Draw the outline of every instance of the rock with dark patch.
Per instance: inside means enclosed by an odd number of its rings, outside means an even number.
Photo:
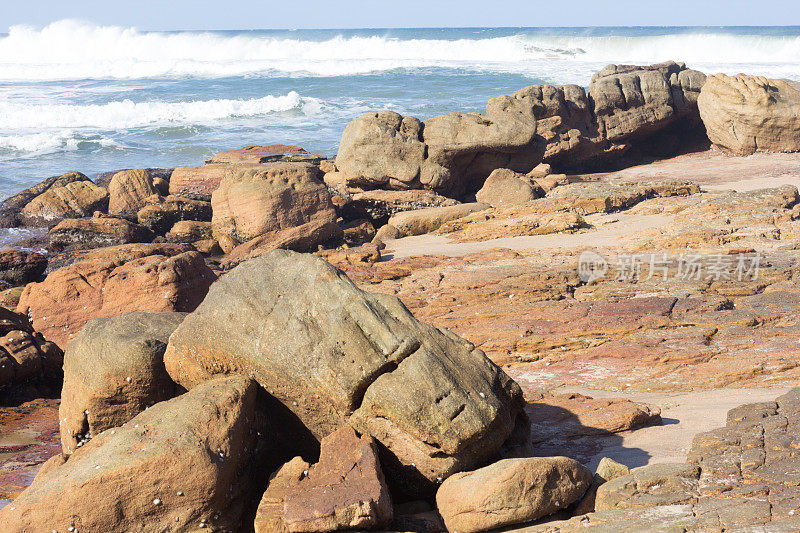
[[[271,450],[259,441],[258,432],[267,433],[257,406],[257,384],[243,375],[212,380],[177,398],[157,404],[119,427],[101,432],[64,462],[55,463],[38,475],[31,486],[0,512],[0,522],[7,533],[34,531],[101,531],[111,533],[134,531],[242,530],[245,515],[253,524],[249,510],[260,494],[257,477],[241,474],[258,470]]]
[[[164,360],[168,371],[175,381],[188,389],[218,373],[245,373],[253,376],[320,439],[348,422],[361,433],[375,437],[386,450],[387,477],[413,493],[432,489],[431,484],[461,470],[475,467],[490,459],[511,434],[516,424],[523,423],[521,390],[517,384],[470,343],[450,333],[420,322],[393,296],[367,293],[357,288],[343,273],[318,257],[283,251],[274,251],[242,264],[214,284],[202,304],[181,324],[172,336]]]
[[[89,218],[64,219],[49,231],[49,250],[56,253],[72,250],[82,250],[134,243],[141,243],[153,241],[154,235],[149,229],[124,219],[107,217],[93,217]]]
[[[79,172],[72,171],[58,176],[51,177],[3,201],[0,205],[0,225],[7,227],[15,227],[25,222],[25,218],[21,214],[22,209],[35,198],[51,188],[59,188],[73,182],[86,181],[90,181],[88,177]]]
[[[61,384],[63,355],[60,349],[54,344],[45,340],[41,333],[34,330],[26,316],[0,307],[0,400],[3,404],[14,403],[34,397],[48,396],[58,392]]]
[[[178,389],[164,369],[163,356],[170,335],[185,317],[184,313],[150,313],[134,312],[108,318],[98,318],[87,323],[66,351],[64,357],[64,381],[59,412],[62,448],[65,454],[71,454],[93,437],[108,429],[123,425],[141,412],[159,402],[173,398]]]
[[[170,195],[166,197],[155,195],[146,199],[145,204],[137,213],[138,223],[159,235],[164,235],[179,221],[188,220],[210,222],[212,218],[212,209],[209,201],[193,200]]]
[[[206,222],[187,220],[176,222],[165,236],[168,242],[187,243],[192,243],[203,240],[212,239],[212,233],[211,222]]]
[[[20,286],[35,281],[40,281],[44,273],[47,266],[47,258],[41,254],[35,252],[23,250],[5,250],[0,253],[0,280],[4,281],[14,286]]]
[[[372,529],[387,525],[392,518],[392,501],[381,470],[376,443],[372,438],[366,436],[359,439],[351,427],[343,427],[322,440],[319,462],[307,470],[308,474],[286,492],[282,520],[284,529],[291,532],[316,532],[357,529]]]
[[[356,193],[349,197],[348,202],[341,208],[342,216],[349,220],[364,218],[368,218],[380,225],[385,224],[392,215],[405,211],[434,207],[443,207],[457,205],[458,201],[437,194],[432,191],[421,189],[413,189],[411,190],[372,190]]]
[[[260,501],[254,523],[255,533],[275,533],[284,530],[283,521],[284,505],[287,493],[298,485],[302,479],[308,475],[310,465],[300,457],[296,457],[285,464],[270,477],[269,484]]]

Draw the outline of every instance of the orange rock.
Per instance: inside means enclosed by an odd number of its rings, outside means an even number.
[[[185,245],[130,244],[96,250],[83,255],[79,261],[51,273],[43,282],[29,284],[23,292],[17,310],[32,317],[33,326],[61,347],[66,347],[88,320],[99,317],[109,317],[132,311],[192,311],[200,302],[216,277],[205,264],[200,254]]]
[[[310,153],[300,147],[289,145],[275,144],[277,145],[259,146],[250,146],[239,149],[220,152],[206,161],[207,164],[221,163],[228,164],[259,164],[277,161],[318,163],[326,157]]]
[[[115,174],[110,181],[108,188],[110,196],[109,203],[109,214],[134,214],[145,204],[145,199],[154,194],[159,193],[152,176],[144,169],[122,171]]]

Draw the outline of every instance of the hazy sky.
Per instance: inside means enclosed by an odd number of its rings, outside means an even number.
[[[248,0],[0,0],[0,33],[15,24],[45,25],[50,22],[66,18],[76,18],[104,24],[131,26],[146,30],[193,29],[314,28],[481,26],[541,26],[678,25],[800,25],[800,0],[772,0],[764,3],[753,0],[604,0],[524,0],[512,1],[490,0],[307,0],[275,2]]]

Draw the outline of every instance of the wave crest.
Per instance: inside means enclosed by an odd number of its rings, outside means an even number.
[[[694,64],[800,63],[800,36],[765,36],[702,32],[646,36],[580,36],[519,34],[501,37],[449,39],[402,39],[383,36],[339,36],[320,41],[288,38],[257,32],[235,34],[214,32],[143,32],[130,28],[94,25],[67,19],[39,29],[28,26],[12,26],[8,35],[0,38],[0,80],[126,79],[170,77],[222,77],[278,73],[293,75],[353,75],[403,68],[447,67],[489,69],[518,72],[532,67],[532,63],[554,61],[608,63],[649,63],[672,59]]]

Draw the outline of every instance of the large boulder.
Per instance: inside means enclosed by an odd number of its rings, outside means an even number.
[[[146,198],[144,206],[136,213],[139,224],[162,236],[171,229],[176,222],[187,220],[210,222],[212,217],[212,210],[210,201],[194,200],[171,195],[166,197],[155,195]]]
[[[747,155],[757,152],[800,152],[800,83],[741,74],[734,76],[716,74],[708,78],[701,92],[698,102],[700,114],[711,142],[721,149],[735,155]]]
[[[93,318],[113,316],[132,311],[191,312],[202,300],[216,276],[206,265],[201,255],[186,245],[162,244],[130,244],[94,250],[83,254],[79,261],[50,273],[42,283],[29,283],[21,296],[17,311],[30,315],[34,328],[64,349],[86,323]]]
[[[536,121],[530,110],[520,105],[511,97],[502,96],[490,100],[485,114],[473,113],[452,113],[431,118],[423,124],[416,118],[403,116],[390,111],[367,113],[350,123],[343,134],[336,163],[347,185],[369,188],[414,189],[425,188],[453,197],[476,191],[493,169],[506,167],[526,173],[542,161],[541,143],[536,134]]]
[[[19,193],[4,200],[0,206],[0,225],[7,227],[14,227],[25,222],[22,212],[23,208],[35,198],[52,188],[59,188],[73,182],[80,181],[90,182],[89,178],[83,174],[79,172],[72,171],[58,176],[51,177]]]
[[[5,250],[0,253],[0,280],[8,283],[13,286],[17,286],[24,285],[30,282],[39,281],[44,273],[48,262],[46,257],[41,254],[32,251],[20,250]]]
[[[41,333],[35,331],[25,315],[13,312],[0,306],[0,404],[16,403],[20,400],[57,393],[61,385],[63,355],[60,349],[54,344],[45,340]]]
[[[449,531],[471,533],[498,529],[505,526],[532,521],[552,514],[578,500],[588,488],[592,479],[592,473],[578,461],[565,457],[506,459],[472,472],[457,473],[446,480],[436,493],[437,506]]]
[[[64,380],[59,411],[62,448],[65,454],[70,454],[93,437],[108,429],[123,425],[141,412],[159,402],[173,398],[177,394],[176,386],[164,369],[163,356],[169,337],[185,317],[184,313],[150,313],[134,312],[113,317],[90,320],[64,353]]]
[[[299,419],[319,440],[348,423],[361,433],[375,437],[388,452],[384,466],[394,472],[388,477],[402,484],[410,492],[424,490],[453,473],[480,465],[494,456],[518,423],[523,423],[521,388],[468,341],[417,320],[395,296],[363,292],[341,271],[316,256],[278,250],[242,264],[214,284],[202,304],[180,325],[171,338],[164,358],[168,373],[181,385],[189,389],[219,373],[245,373],[252,376]]]
[[[107,217],[93,217],[89,218],[64,219],[49,231],[49,250],[56,253],[71,250],[82,250],[134,243],[149,242],[154,238],[154,234],[147,228],[124,219]]]
[[[241,473],[257,470],[259,459],[270,452],[259,445],[258,432],[267,430],[257,424],[257,384],[242,375],[210,381],[177,398],[157,404],[120,427],[103,431],[65,461],[60,456],[55,463],[46,464],[31,486],[0,511],[0,523],[4,532],[12,533],[34,531],[100,531],[110,533],[136,531],[239,531],[243,530],[243,516],[260,494],[252,484],[258,477]]]
[[[71,181],[62,186],[52,186],[31,200],[22,208],[20,215],[25,223],[31,225],[46,225],[65,218],[77,218],[90,216],[96,211],[105,211],[108,206],[109,195],[107,190],[87,180]]]
[[[392,502],[380,465],[376,443],[370,436],[359,438],[351,427],[343,427],[322,440],[319,462],[307,470],[307,474],[286,492],[282,520],[284,528],[290,532],[325,532],[346,529],[368,529],[386,525],[391,521],[393,513]]]
[[[199,167],[178,167],[173,170],[169,185],[169,194],[194,200],[210,201],[212,194],[218,187],[223,178],[235,172],[238,167],[226,164],[210,164]]]
[[[260,236],[295,227],[311,222],[332,223],[336,222],[336,212],[327,189],[317,177],[318,167],[305,163],[271,163],[256,169],[242,170],[222,180],[219,187],[212,195],[212,228],[214,237],[225,252],[229,252],[238,245]]]
[[[522,204],[540,198],[545,194],[543,189],[527,176],[508,169],[497,169],[490,174],[481,188],[476,194],[476,200],[488,204],[494,207],[506,205]]]
[[[108,186],[109,196],[109,214],[126,215],[136,214],[145,204],[145,199],[159,192],[154,182],[154,178],[146,169],[137,169],[120,171],[113,176]]]

